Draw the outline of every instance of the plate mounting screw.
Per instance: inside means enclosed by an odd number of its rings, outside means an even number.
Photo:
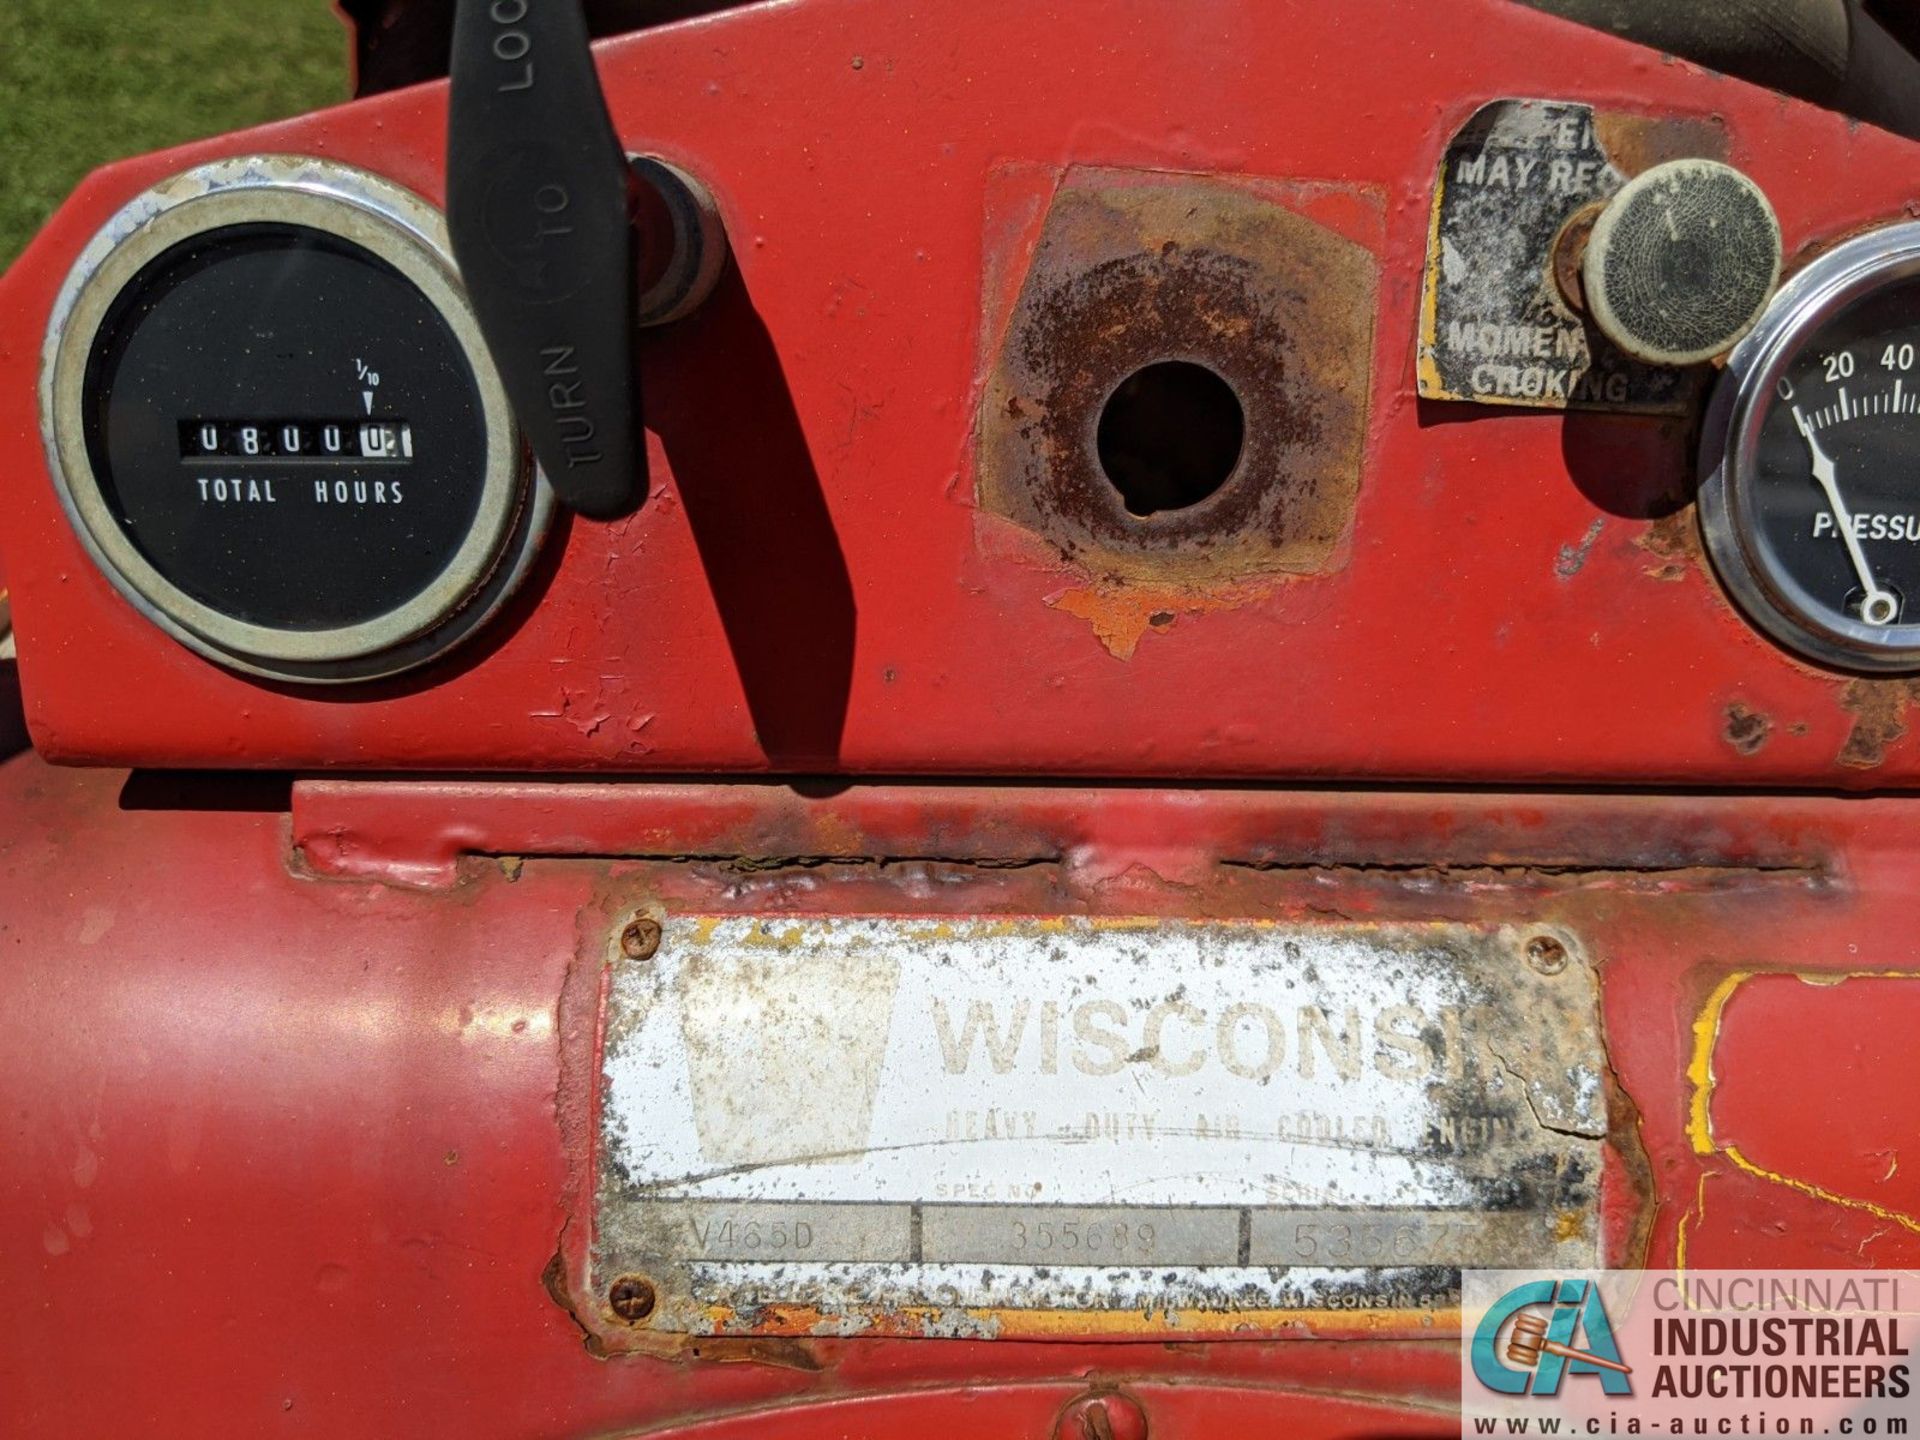
[[[629,1324],[644,1323],[652,1314],[656,1304],[656,1292],[650,1281],[639,1275],[624,1275],[615,1280],[609,1289],[608,1306],[618,1318]]]
[[[1070,1403],[1062,1413],[1054,1431],[1054,1440],[1145,1440],[1150,1432],[1146,1414],[1137,1401],[1117,1391],[1095,1391],[1082,1395]]]
[[[1525,948],[1526,961],[1535,971],[1543,975],[1557,975],[1567,968],[1569,957],[1563,942],[1549,935],[1538,935],[1529,940]]]
[[[639,961],[650,959],[658,950],[662,937],[662,927],[658,921],[649,916],[639,915],[629,922],[621,933],[620,944],[622,954],[629,959]]]

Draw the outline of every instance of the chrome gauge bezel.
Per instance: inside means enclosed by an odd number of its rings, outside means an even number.
[[[1702,434],[1699,506],[1707,550],[1717,575],[1745,614],[1771,638],[1803,657],[1842,670],[1880,674],[1920,671],[1920,623],[1880,627],[1837,612],[1811,595],[1775,561],[1760,538],[1756,482],[1761,434],[1778,381],[1824,324],[1861,299],[1886,286],[1920,275],[1920,222],[1902,222],[1854,238],[1814,259],[1781,287],[1753,331],[1732,352],[1709,405]]]
[[[501,383],[464,295],[440,213],[422,198],[383,177],[338,162],[302,156],[254,155],[217,161],[172,177],[137,196],[113,216],[83,250],[56,297],[42,351],[39,418],[54,486],[76,533],[103,574],[138,611],[186,646],[232,669],[277,679],[321,683],[374,679],[414,668],[464,640],[499,609],[528,570],[553,515],[553,493],[531,464]],[[185,241],[230,227],[263,222],[287,224],[328,233],[376,255],[412,282],[444,317],[472,370],[484,415],[486,458],[479,505],[470,529],[447,566],[429,585],[390,611],[352,625],[322,630],[293,630],[249,623],[202,603],[172,583],[128,540],[106,503],[85,439],[87,365],[103,323],[119,295],[151,262]]]

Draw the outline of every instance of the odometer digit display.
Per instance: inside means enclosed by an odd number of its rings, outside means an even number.
[[[102,326],[89,369],[87,447],[104,495],[128,539],[174,585],[217,611],[254,624],[287,630],[336,628],[375,619],[425,590],[457,554],[476,516],[485,472],[486,429],[473,373],[445,317],[395,268],[349,241],[297,226],[244,226],[211,231],[159,257],[128,286]],[[429,453],[404,484],[391,469]]]
[[[256,155],[211,163],[137,195],[86,247],[55,302],[40,393],[52,476],[78,534],[107,578],[147,617],[201,653],[238,669],[294,680],[342,681],[395,673],[438,654],[488,620],[527,571],[553,503],[531,464],[448,252],[442,218],[419,197],[367,172],[318,159]]]

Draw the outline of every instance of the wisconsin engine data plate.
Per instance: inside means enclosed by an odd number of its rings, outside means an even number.
[[[1594,981],[1576,937],[1553,932],[1561,967],[1529,965],[1525,946],[1543,932],[1460,926],[1322,926],[1154,920],[674,917],[651,959],[614,958],[605,1019],[592,1282],[602,1295],[618,1276],[643,1276],[655,1296],[648,1327],[679,1333],[1023,1335],[1269,1331],[1276,1328],[1425,1326],[1456,1305],[1459,1267],[1599,1265],[1596,1198],[1607,1107]]]

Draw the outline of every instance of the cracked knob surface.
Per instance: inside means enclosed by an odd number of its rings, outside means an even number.
[[[1674,367],[1698,363],[1727,351],[1755,325],[1778,282],[1782,255],[1781,231],[1771,205],[1755,183],[1733,167],[1711,160],[1681,159],[1658,165],[1633,178],[1612,198],[1596,222],[1582,262],[1582,285],[1594,324],[1625,353],[1646,362]]]

